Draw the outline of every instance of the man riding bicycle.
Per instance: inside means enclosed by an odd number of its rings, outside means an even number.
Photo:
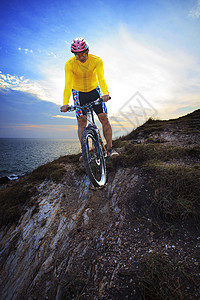
[[[108,156],[117,156],[118,154],[112,147],[112,130],[107,114],[107,108],[105,102],[109,101],[109,95],[107,85],[104,78],[104,72],[102,59],[98,57],[89,53],[89,46],[86,40],[82,38],[77,38],[72,41],[71,47],[71,51],[75,56],[71,58],[66,62],[65,67],[65,85],[63,97],[63,105],[61,108],[61,112],[67,112],[69,105],[69,100],[72,92],[74,103],[74,105],[82,106],[101,97],[104,103],[95,106],[94,110],[98,117],[98,118],[102,125],[103,133],[107,143]],[[77,109],[76,114],[78,125],[78,135],[80,142],[84,128],[87,124],[87,119],[82,110]]]

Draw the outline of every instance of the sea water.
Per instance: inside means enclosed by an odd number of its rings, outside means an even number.
[[[39,166],[46,163],[54,160],[62,156],[70,154],[76,154],[80,152],[80,144],[78,140],[66,139],[56,139],[24,138],[0,138],[0,177],[6,176],[10,179],[15,179],[18,177],[30,172]]]

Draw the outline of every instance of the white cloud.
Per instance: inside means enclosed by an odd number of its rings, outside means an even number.
[[[117,33],[108,39],[106,37],[97,44],[91,47],[91,53],[98,55],[103,59],[106,79],[112,99],[109,104],[111,113],[118,113],[123,104],[138,91],[145,97],[158,112],[160,117],[167,117],[175,109],[185,106],[186,102],[183,98],[196,106],[200,96],[200,85],[199,81],[200,75],[200,67],[196,58],[185,52],[181,49],[176,49],[172,52],[168,52],[168,49],[163,50],[156,48],[152,45],[146,45],[134,39],[134,36],[122,27]]]
[[[195,18],[199,18],[200,16],[200,0],[198,0],[195,6],[191,9],[189,13],[189,17],[191,17],[195,19]]]
[[[40,70],[40,71],[44,78],[45,79],[39,82],[45,92],[45,93],[49,100],[50,101],[60,105],[62,105],[63,99],[64,83],[65,79],[64,70],[64,66],[60,67],[53,66],[49,65],[48,67],[41,66],[43,67]]]
[[[20,47],[19,46],[18,50],[24,52],[25,54],[32,53],[33,53],[33,50],[29,49],[25,48],[27,49],[23,49]]]
[[[45,100],[49,100],[48,97],[48,95],[46,95],[45,91],[39,83],[31,81],[32,80],[26,79],[23,76],[19,77],[15,75],[6,74],[2,74],[2,72],[0,72],[0,88],[3,89],[9,89],[21,91],[37,95],[40,99]]]
[[[55,53],[51,52],[47,52],[48,57],[49,56],[53,56],[51,57],[57,58],[57,55]]]
[[[57,58],[57,56],[54,52],[50,51],[43,50],[37,49],[38,50],[34,51],[35,54],[39,54],[43,53],[45,55],[55,58]],[[33,51],[32,49],[24,48],[19,47],[18,50],[18,51],[22,52],[26,54],[31,53],[32,55]]]
[[[64,74],[58,69],[54,69],[53,67],[51,71],[50,67],[46,73],[45,72],[46,77],[45,80],[40,81],[36,81],[24,78],[24,76],[20,76],[8,74],[3,74],[0,70],[0,88],[5,90],[8,89],[16,90],[25,92],[36,95],[39,99],[52,102],[57,104],[61,104],[62,102],[62,97],[64,86]]]
[[[51,116],[55,118],[60,118],[69,119],[76,120],[76,117],[65,116],[61,115],[54,115],[56,116]]]

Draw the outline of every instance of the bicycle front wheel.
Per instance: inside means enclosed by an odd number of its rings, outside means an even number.
[[[85,129],[82,135],[82,138],[81,143],[83,160],[86,170],[87,174],[89,177],[92,183],[95,187],[101,187],[105,185],[106,181],[106,165],[102,147],[98,142],[94,134],[91,130],[87,129]]]

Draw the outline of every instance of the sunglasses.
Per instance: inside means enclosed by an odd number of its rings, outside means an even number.
[[[84,57],[89,53],[86,51],[85,52],[79,53],[75,53],[75,55],[77,58]]]

